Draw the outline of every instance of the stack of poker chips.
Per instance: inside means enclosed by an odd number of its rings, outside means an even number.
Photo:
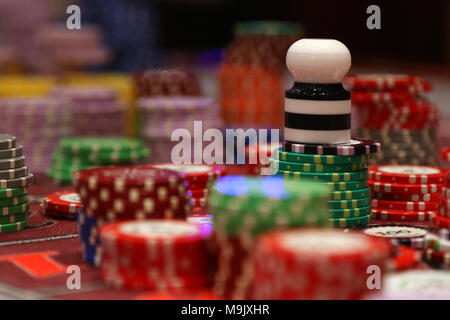
[[[29,169],[25,164],[25,158],[23,155],[23,146],[16,144],[16,137],[6,134],[0,134],[0,209],[2,213],[0,217],[0,234],[24,230],[27,224],[29,205],[29,196],[28,187],[33,181],[33,174],[29,173]]]
[[[220,103],[222,110],[222,116],[227,125],[246,126],[261,126],[278,127],[282,125],[283,115],[281,110],[282,102],[282,86],[284,59],[289,46],[302,35],[302,27],[296,23],[260,21],[262,22],[241,22],[236,25],[234,38],[230,45],[226,48],[225,59],[219,74],[221,92]]]
[[[351,139],[351,112],[350,93],[343,88],[341,81],[350,67],[351,61],[349,50],[337,40],[305,39],[296,42],[289,48],[286,58],[286,63],[295,80],[293,87],[286,91],[284,139],[282,148],[276,149],[270,163],[274,173],[298,179],[310,179],[331,187],[330,214],[329,222],[335,227],[347,227],[362,226],[370,223],[370,194],[367,182],[367,172],[366,165],[370,154],[379,152],[381,144],[365,139]]]
[[[76,220],[76,213],[82,206],[82,204],[78,193],[73,190],[69,191],[57,192],[47,195],[44,199],[42,203],[42,211],[44,215],[50,218],[57,219]]]
[[[178,129],[189,133],[190,144],[191,150],[185,150],[185,153],[189,151],[192,156],[189,160],[193,162],[193,147],[196,140],[203,140],[203,132],[210,128],[215,128],[220,129],[222,125],[219,115],[218,105],[213,99],[205,97],[189,97],[156,97],[142,98],[138,100],[138,105],[141,121],[140,129],[142,141],[143,139],[152,151],[152,156],[150,160],[153,162],[172,162],[172,151],[175,146],[179,144],[179,136],[173,139],[172,134]],[[202,141],[204,147],[208,144]],[[197,125],[198,130],[194,130]],[[199,134],[200,132],[201,136],[195,136]]]
[[[186,180],[185,184],[186,184],[187,195],[189,199],[189,202],[192,208],[192,214],[196,216],[211,216],[206,210],[208,202],[211,186],[219,177],[225,175],[225,169],[224,167],[208,165],[178,165],[168,163],[170,164],[155,164],[154,167],[165,169],[178,171],[178,172],[182,173]]]
[[[325,226],[328,222],[328,209],[329,191],[325,186],[308,182],[300,182],[273,176],[261,177],[233,176],[229,175],[218,179],[212,190],[210,198],[210,208],[213,215],[213,238],[217,269],[215,273],[213,289],[217,296],[227,299],[245,299],[250,297],[252,283],[260,279],[253,278],[252,263],[254,249],[258,236],[266,232],[279,228],[285,228],[303,226]]]
[[[260,300],[272,299],[277,300],[347,300],[361,299],[372,291],[367,287],[367,274],[361,270],[366,270],[372,265],[380,266],[382,270],[391,252],[391,248],[388,242],[383,239],[368,236],[352,231],[345,233],[334,230],[299,230],[277,231],[261,237],[256,246],[254,256],[254,274],[255,280],[251,299]]]
[[[62,98],[70,101],[72,108],[73,117],[72,122],[73,136],[120,136],[125,134],[125,127],[126,107],[118,101],[118,93],[114,88],[99,86],[97,87],[85,85],[83,86],[62,86],[53,88],[50,94],[53,97]]]
[[[352,104],[357,108],[360,118],[360,126],[357,133],[366,138],[379,140],[383,146],[383,151],[371,159],[370,164],[412,164],[433,165],[437,164],[436,150],[437,146],[436,138],[439,116],[437,107],[421,94],[431,89],[430,84],[424,81],[423,77],[398,74],[358,74],[347,76],[344,80],[344,85],[347,89],[352,91]]]
[[[141,163],[148,157],[149,151],[139,140],[119,137],[67,137],[59,141],[59,144],[53,154],[51,167],[48,172],[49,176],[58,183],[63,184],[70,184],[72,181],[72,176],[75,171],[96,166],[121,165],[127,165]]]
[[[0,115],[3,120],[0,124],[0,130],[4,132],[10,132],[28,146],[23,152],[27,158],[30,169],[35,173],[43,173],[47,171],[51,164],[51,158],[57,144],[60,139],[72,134],[72,109],[70,104],[67,100],[59,98],[37,97],[22,98],[16,97],[4,98],[0,100]]]
[[[382,165],[369,167],[369,185],[371,190],[372,218],[383,223],[399,223],[413,225],[429,225],[432,220],[438,212],[439,204],[439,200],[442,190],[445,174],[444,170],[437,167],[427,166],[405,165]]]
[[[165,290],[200,287],[210,283],[208,244],[210,233],[199,226],[182,221],[154,220],[150,221],[131,221],[108,224],[102,228],[100,234],[104,258],[101,267],[101,276],[107,285],[118,289],[127,288],[152,290],[161,289]]]
[[[84,207],[77,212],[77,221],[81,234],[81,249],[85,261],[96,266],[101,262],[102,250],[99,234],[99,227],[105,223],[127,220],[162,219],[185,219],[190,212],[190,207],[187,202],[183,176],[178,172],[154,167],[150,165],[94,168],[77,171],[74,175],[74,185]]]

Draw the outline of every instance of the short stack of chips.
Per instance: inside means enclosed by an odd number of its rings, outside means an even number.
[[[423,253],[423,259],[429,266],[434,268],[441,269],[450,270],[450,228],[445,228],[439,227],[435,232],[428,234],[426,240],[426,248]]]
[[[235,176],[231,175],[219,178],[213,187],[210,199],[210,207],[213,215],[214,237],[214,247],[216,251],[217,265],[214,281],[214,293],[220,297],[227,299],[244,299],[249,297],[253,280],[252,267],[252,256],[257,237],[263,233],[274,229],[301,226],[322,226],[328,224],[328,207],[329,193],[328,188],[314,183],[306,182],[301,182],[274,176],[260,177]]]
[[[372,198],[371,202],[373,219],[384,222],[417,225],[429,225],[432,220],[438,212],[439,204],[439,200],[442,190],[445,175],[445,171],[438,167],[410,165],[380,165],[369,167],[369,183]]]
[[[350,93],[343,88],[341,81],[350,66],[350,54],[343,44],[335,40],[305,39],[296,42],[289,48],[285,63],[295,79],[293,87],[286,91],[284,140],[282,147],[275,150],[270,162],[273,171],[286,177],[292,177],[296,179],[309,179],[327,186],[331,189],[330,212],[329,222],[336,227],[351,227],[367,225],[370,221],[370,194],[367,182],[367,172],[366,165],[370,154],[379,152],[380,144],[370,140],[351,138],[351,112]]]
[[[33,173],[45,173],[50,167],[53,153],[60,138],[72,135],[72,113],[71,106],[67,100],[59,98],[35,97],[24,98],[14,97],[0,99],[0,115],[3,120],[0,124],[0,130],[4,132],[9,132],[14,135],[27,146],[24,153],[28,160],[28,165]]]
[[[174,148],[180,141],[173,141],[172,135],[176,129],[188,131],[191,139],[190,144],[191,147],[190,154],[194,155],[194,140],[202,140],[203,132],[210,128],[220,129],[222,125],[219,114],[218,105],[213,99],[205,97],[152,97],[139,99],[137,103],[141,119],[141,137],[147,144],[152,151],[152,156],[150,161],[154,163],[161,162],[173,162],[172,154]],[[201,128],[194,131],[194,121],[196,121]],[[203,141],[203,146],[210,144]],[[181,156],[179,151],[175,156]],[[188,160],[193,162],[193,156]],[[196,136],[200,132],[201,136]]]
[[[224,167],[209,165],[178,165],[167,163],[169,164],[155,164],[154,167],[165,169],[179,171],[186,179],[185,185],[186,184],[187,195],[189,199],[189,203],[192,208],[192,214],[198,216],[207,216],[211,217],[211,214],[206,211],[207,206],[210,193],[211,186],[217,179],[225,174],[225,169]]]
[[[322,300],[333,299],[338,300],[361,299],[371,291],[367,285],[367,271],[369,267],[375,265],[381,267],[382,272],[391,251],[389,243],[383,239],[369,237],[354,231],[344,233],[337,230],[308,230],[296,229],[284,231],[278,231],[262,236],[254,250],[254,274],[255,280],[251,299],[260,300]]]
[[[73,117],[72,121],[73,129],[73,135],[78,136],[121,136],[125,135],[125,128],[126,106],[118,101],[118,92],[113,88],[100,86],[96,87],[87,85],[83,86],[62,86],[53,88],[50,96],[67,99],[71,102]]]
[[[357,74],[347,76],[344,80],[344,86],[352,92],[352,104],[358,109],[361,120],[358,134],[365,138],[379,140],[383,146],[383,151],[371,160],[369,164],[412,164],[433,165],[437,164],[436,150],[437,146],[436,137],[439,116],[437,107],[420,94],[431,90],[431,85],[419,76],[396,74]]]
[[[51,167],[47,174],[55,181],[61,184],[70,184],[72,181],[72,175],[75,171],[96,166],[119,165],[127,165],[141,163],[148,157],[149,151],[139,140],[119,137],[69,137],[60,140],[59,144],[53,155],[53,159]]]
[[[60,219],[75,220],[77,211],[82,207],[82,204],[78,193],[73,190],[69,191],[57,192],[47,195],[44,199],[42,203],[43,210],[43,214],[50,218],[56,219]]]
[[[86,262],[98,266],[101,261],[102,252],[100,247],[99,228],[103,223],[125,220],[162,219],[185,219],[190,212],[190,208],[187,202],[183,176],[175,171],[156,168],[148,165],[112,167],[86,169],[78,171],[74,174],[74,185],[84,207],[77,212],[77,220],[81,235],[81,248],[83,256]]]
[[[222,110],[222,117],[226,123],[240,127],[245,126],[261,126],[278,127],[282,125],[283,115],[280,108],[282,104],[282,88],[283,68],[286,51],[291,44],[303,34],[302,27],[296,23],[262,21],[258,22],[242,22],[237,24],[235,28],[235,36],[232,43],[226,48],[225,61],[220,70],[220,79],[221,95],[220,102]]]
[[[114,288],[120,289],[125,288],[155,290],[176,290],[185,288],[200,287],[210,283],[208,244],[210,233],[199,226],[182,221],[154,220],[150,221],[131,221],[108,224],[99,229],[104,257],[101,269],[101,275],[106,284]]]
[[[27,222],[29,206],[29,198],[28,187],[33,181],[33,174],[29,173],[29,169],[25,164],[25,157],[23,157],[23,146],[16,143],[16,137],[6,134],[0,134],[0,208],[1,212],[0,219],[0,234],[24,230],[23,229],[27,226]]]

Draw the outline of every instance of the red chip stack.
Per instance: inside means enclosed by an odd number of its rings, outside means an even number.
[[[101,274],[106,284],[116,288],[151,289],[173,289],[202,286],[210,282],[208,251],[207,242],[210,234],[197,225],[179,221],[151,220],[153,221],[129,221],[109,224],[101,227],[100,232],[102,246],[104,257],[101,270]]]
[[[371,210],[373,218],[383,222],[408,224],[417,225],[428,225],[438,212],[440,195],[442,191],[445,175],[445,171],[438,167],[426,166],[404,165],[381,165],[369,167],[369,185],[371,189]]]
[[[433,222],[435,226],[439,228],[450,229],[450,170],[447,170],[445,181],[445,185],[443,186],[442,191],[440,202],[440,207],[439,211],[438,216],[434,217]]]
[[[263,300],[267,299],[282,300],[321,299],[360,299],[371,291],[368,286],[368,267],[372,265],[383,267],[390,255],[391,251],[390,244],[383,239],[369,237],[359,233],[348,232],[344,233],[333,230],[294,229],[287,231],[279,231],[261,236],[255,250],[254,265],[254,282],[252,299]]]
[[[347,90],[352,91],[352,105],[357,109],[360,120],[360,127],[357,133],[365,138],[379,140],[383,147],[381,152],[370,160],[370,164],[412,164],[437,165],[436,151],[437,145],[436,138],[439,116],[437,107],[421,94],[431,90],[431,85],[419,76],[399,74],[357,74],[347,76],[343,82]]]
[[[246,174],[251,175],[261,175],[261,173],[265,173],[265,175],[269,175],[270,170],[269,157],[271,157],[274,150],[280,146],[275,144],[274,143],[274,147],[270,144],[257,143],[259,144],[248,145],[245,150],[245,164]]]

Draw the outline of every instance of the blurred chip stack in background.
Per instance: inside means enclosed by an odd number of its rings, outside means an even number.
[[[352,91],[352,105],[356,107],[360,116],[360,124],[357,134],[365,138],[379,140],[383,147],[382,152],[371,159],[369,164],[412,164],[437,165],[437,132],[439,121],[439,109],[422,94],[431,90],[431,85],[419,76],[396,74],[356,74],[347,76],[344,80],[344,85],[348,91]]]
[[[283,120],[282,106],[283,102],[283,78],[286,52],[290,45],[303,35],[303,28],[296,23],[261,21],[262,22],[242,22],[237,24],[235,28],[235,36],[230,45],[226,48],[224,62],[220,69],[219,75],[220,87],[220,102],[223,120],[228,126],[245,127],[257,127],[278,128],[282,126]]]
[[[0,77],[0,97],[8,97],[12,96],[25,97],[31,96],[30,97],[44,96],[48,95],[51,89],[57,82],[56,78],[50,76],[32,75],[5,75]]]

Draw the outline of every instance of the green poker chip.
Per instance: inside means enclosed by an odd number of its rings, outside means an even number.
[[[22,220],[24,221],[13,222],[15,223],[0,224],[0,234],[14,232],[21,231],[25,228],[27,224],[27,220]]]
[[[247,234],[254,235],[281,226],[327,225],[329,216],[327,201],[329,200],[329,189],[325,186],[309,182],[299,182],[294,180],[271,176],[259,177],[231,176],[225,176],[218,179],[212,188],[209,200],[209,204],[214,213],[213,220],[215,230],[219,233],[229,235]]]
[[[366,206],[357,208],[343,209],[330,210],[330,213],[333,219],[350,218],[362,217],[372,214],[370,213],[371,207],[370,205]]]
[[[28,188],[24,187],[25,188],[10,188],[0,189],[0,199],[12,198],[13,197],[21,196],[28,193]]]
[[[328,186],[332,191],[338,191],[353,190],[366,188],[368,187],[368,183],[367,179],[365,180],[354,181],[342,182],[332,182],[322,183]]]
[[[370,197],[365,198],[356,199],[348,200],[332,200],[328,202],[330,206],[331,209],[344,209],[359,208],[364,207],[370,205]]]
[[[17,197],[6,198],[0,199],[0,207],[6,207],[19,205],[25,203],[29,201],[29,195],[27,194],[22,195]]]
[[[270,157],[269,162],[270,166],[279,170],[295,172],[320,173],[350,172],[352,172],[360,170],[365,169],[367,165],[366,162],[360,163],[346,164],[330,165],[307,163],[300,163],[281,161]]]
[[[283,152],[281,147],[274,150],[274,156],[276,160],[298,163],[302,163],[321,164],[328,165],[351,164],[355,164],[366,163],[368,159],[368,155],[353,155],[345,156],[327,155],[305,154],[296,153],[290,152]]]
[[[22,212],[24,213],[20,213],[12,215],[4,216],[0,216],[0,224],[12,224],[14,223],[23,221],[27,219],[28,217],[28,212]]]
[[[371,222],[371,216],[370,214],[368,215],[359,217],[349,218],[329,219],[329,222],[335,227],[343,227],[341,228],[351,227],[364,226]]]
[[[1,216],[13,215],[26,212],[28,211],[30,205],[28,202],[23,204],[12,206],[2,207],[0,208],[1,212]]]
[[[350,200],[357,199],[366,198],[370,197],[370,190],[369,188],[366,188],[362,189],[355,190],[337,191],[332,191],[331,194],[331,200]]]
[[[307,179],[320,182],[342,182],[357,181],[367,179],[368,175],[368,169],[358,171],[350,172],[321,173],[296,172],[288,171],[278,170],[278,174],[288,178],[292,178],[298,180],[307,180]]]

